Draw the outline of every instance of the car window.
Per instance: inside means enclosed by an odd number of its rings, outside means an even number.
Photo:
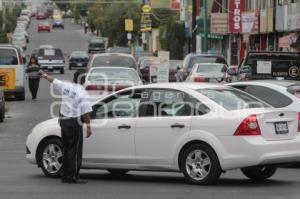
[[[276,108],[282,108],[287,106],[291,104],[293,101],[288,97],[273,89],[262,86],[253,85],[249,85],[244,91],[266,102],[272,106]]]
[[[211,88],[207,89],[198,89],[197,91],[203,95],[207,97],[221,106],[227,110],[231,111],[232,110],[246,109],[257,108],[263,108],[270,107],[269,105],[264,102],[259,100],[254,97],[243,92],[235,89],[223,88]]]
[[[139,90],[135,91],[122,93],[116,96],[114,96],[106,100],[102,103],[98,104],[93,107],[93,111],[92,118],[95,119],[99,119],[120,118],[131,118],[136,117],[138,116],[139,106],[142,99],[143,92],[142,90]]]
[[[103,66],[114,66],[125,67],[129,67],[134,68],[136,65],[135,60],[130,57],[122,56],[98,56],[94,58],[92,65],[92,67]]]
[[[63,57],[63,54],[61,50],[60,49],[44,48],[45,49],[40,49],[38,53],[38,56],[41,57]]]
[[[211,74],[218,73],[222,73],[226,72],[226,66],[219,64],[199,64],[197,68],[196,73],[207,73]]]
[[[13,49],[6,49],[2,48],[4,49],[0,49],[0,65],[18,65],[18,57],[16,51]]]
[[[200,63],[216,63],[227,64],[225,59],[221,57],[215,57],[211,56],[213,57],[205,56],[194,56],[190,58],[190,62],[189,63],[188,68],[192,68],[195,64]]]
[[[192,110],[194,115],[197,116],[199,116],[207,114],[209,111],[210,113],[210,109],[204,104],[197,99],[193,97],[190,96],[191,107],[191,111]]]
[[[164,117],[179,116],[190,116],[191,114],[191,110],[189,104],[187,100],[187,95],[184,93],[179,91],[171,90],[167,90],[153,89],[151,93],[148,101],[143,104],[144,108],[144,112],[141,116],[148,117],[153,117],[160,116]]]

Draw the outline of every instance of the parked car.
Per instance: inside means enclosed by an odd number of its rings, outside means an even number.
[[[256,80],[271,79],[277,79],[282,80],[280,79],[293,80],[300,80],[300,53],[292,52],[261,52],[251,51],[247,53],[246,58],[242,61],[237,70],[228,70],[228,74],[233,76],[237,76],[238,81]]]
[[[52,28],[52,29],[59,28],[65,29],[64,28],[64,21],[61,19],[56,19],[53,21]]]
[[[12,42],[13,45],[21,47],[24,51],[25,50],[27,49],[27,44],[25,35],[13,35]]]
[[[192,69],[195,64],[202,63],[218,63],[228,65],[226,59],[221,55],[207,54],[191,53],[186,56],[183,62],[183,68],[186,74],[186,78],[188,76]]]
[[[38,59],[40,66],[42,70],[46,70],[51,72],[54,71],[58,71],[62,74],[64,74],[65,60],[64,55],[62,50],[58,48],[40,48],[38,54]]]
[[[43,21],[45,22],[40,22],[38,25],[38,32],[45,31],[49,32],[50,34],[51,30],[50,23],[47,21]]]
[[[199,64],[195,64],[186,80],[188,82],[209,82],[220,83],[225,81],[226,75],[227,69],[228,71],[227,65],[223,64],[211,63],[201,63]]]
[[[97,100],[112,93],[113,92],[118,91],[122,89],[134,86],[142,85],[142,81],[139,76],[135,69],[131,69],[133,68],[115,67],[94,67],[89,70],[86,77],[85,88],[89,94],[92,100]]]
[[[1,87],[1,86],[5,86],[3,85],[5,84],[1,85],[2,81],[3,83],[5,78],[6,77],[2,76],[4,74],[0,74],[0,123],[4,122],[5,116],[5,98],[4,93]]]
[[[105,53],[105,43],[103,39],[104,38],[95,37],[97,38],[93,38],[89,41],[88,48],[88,53]]]
[[[229,87],[203,83],[204,84],[174,83],[172,84],[155,84],[128,88],[108,96],[96,102],[93,106],[91,125],[93,132],[93,139],[84,140],[83,161],[82,169],[106,169],[112,173],[124,174],[132,170],[167,171],[182,172],[189,182],[202,185],[213,184],[218,180],[222,172],[234,169],[241,169],[245,176],[254,180],[264,180],[274,175],[278,164],[286,163],[291,161],[300,160],[300,142],[298,112],[277,110],[246,93]],[[53,177],[60,176],[62,169],[62,159],[63,153],[60,128],[57,117],[41,123],[34,127],[26,141],[27,157],[31,163],[36,164],[41,168],[45,175]]]
[[[21,49],[15,46],[10,45],[6,44],[1,44],[0,47],[0,69],[13,70],[15,71],[15,88],[10,87],[4,89],[4,93],[7,97],[8,96],[14,95],[16,99],[23,100],[25,100],[25,78],[24,69],[25,71],[24,65],[26,61],[27,60],[23,57]],[[7,77],[10,78],[14,78],[12,77]]]
[[[39,20],[44,20],[48,18],[48,14],[44,12],[38,12],[36,16],[36,19]]]
[[[26,41],[26,43],[29,43],[30,39],[29,40],[29,35],[26,30],[17,28],[17,30],[16,28],[13,34],[13,38],[15,36],[19,37],[17,36],[22,36],[23,35],[25,37]]]
[[[256,80],[258,81],[253,81],[237,82],[229,84],[228,85],[235,88],[242,90],[264,101],[272,106],[276,108],[282,108],[296,111],[300,112],[300,82],[297,81],[285,80],[280,81],[276,80]]]
[[[87,67],[89,60],[89,56],[86,52],[82,51],[75,51],[73,52],[72,52],[69,58],[69,69],[78,68],[87,68]]]
[[[121,67],[125,67],[137,69],[137,66],[136,61],[132,55],[116,53],[104,53],[100,54],[95,54],[92,56],[88,65],[89,68],[96,67],[107,66],[114,67],[112,66]]]

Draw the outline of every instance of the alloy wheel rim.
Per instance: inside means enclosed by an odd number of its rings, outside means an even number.
[[[211,168],[211,161],[209,156],[204,151],[200,150],[194,150],[187,156],[185,164],[187,173],[192,179],[197,181],[202,180],[208,176],[210,172]]]
[[[58,145],[54,144],[49,144],[45,149],[43,153],[43,165],[46,170],[51,174],[57,173],[61,168],[62,166],[62,156],[63,156],[61,148]]]

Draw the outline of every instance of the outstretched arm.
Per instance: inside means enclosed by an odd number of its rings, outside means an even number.
[[[41,77],[47,80],[51,83],[53,83],[54,79],[53,77],[49,75],[45,72],[44,71],[40,71],[39,73]]]

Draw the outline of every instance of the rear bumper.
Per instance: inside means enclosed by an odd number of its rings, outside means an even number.
[[[91,53],[105,53],[105,49],[88,49],[88,52]]]
[[[240,168],[251,166],[259,165],[276,164],[282,164],[287,163],[296,162],[300,161],[300,133],[296,139],[291,140],[271,141],[266,141],[263,137],[259,136],[240,137],[228,136],[219,137],[220,142],[222,143],[224,148],[221,149],[222,157],[220,160],[221,167],[225,170]]]
[[[88,64],[89,63],[73,63],[75,62],[69,64],[70,67],[74,67],[75,68],[76,67],[81,68],[82,67],[86,68]],[[82,64],[81,66],[79,65]]]
[[[24,86],[18,86],[14,89],[10,90],[4,90],[4,94],[6,95],[10,95],[18,93],[22,93],[25,92]]]
[[[54,70],[59,70],[64,69],[65,66],[62,64],[52,65],[48,65],[44,64],[46,65],[42,65],[39,67],[43,70],[51,70],[49,71]]]

